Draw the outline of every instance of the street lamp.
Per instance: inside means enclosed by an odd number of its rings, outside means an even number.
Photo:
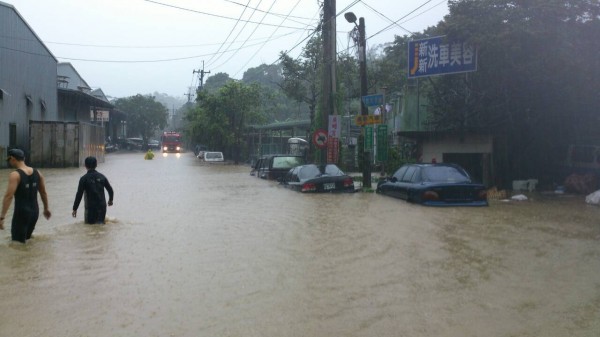
[[[360,17],[358,25],[356,24],[357,16],[352,12],[348,12],[344,14],[345,19],[350,23],[354,23],[358,32],[358,41],[357,41],[359,52],[359,63],[360,85],[361,99],[360,97],[361,109],[361,115],[368,115],[368,109],[365,103],[362,99],[362,97],[367,96],[367,80],[366,57],[366,49],[365,26],[364,18]],[[371,160],[370,149],[368,149],[363,145],[363,186],[371,187]],[[362,136],[366,137],[365,127],[363,126]]]

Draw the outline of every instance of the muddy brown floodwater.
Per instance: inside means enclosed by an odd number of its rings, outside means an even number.
[[[98,226],[83,225],[82,213],[75,219],[70,215],[77,182],[85,169],[44,169],[53,213],[51,220],[40,219],[32,240],[24,246],[10,242],[10,229],[0,231],[0,336],[329,336],[457,336],[600,336],[600,208],[586,205],[581,196],[545,197],[534,195],[528,202],[494,202],[488,208],[429,208],[370,193],[305,195],[283,189],[275,183],[251,177],[247,166],[225,165],[203,165],[190,153],[155,157],[153,161],[145,161],[141,153],[113,153],[97,168],[110,179],[115,191],[115,203],[108,211],[109,223]],[[0,170],[0,190],[5,190],[8,170]]]

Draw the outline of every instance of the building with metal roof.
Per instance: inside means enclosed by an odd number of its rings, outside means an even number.
[[[0,156],[4,156],[7,148],[19,147],[29,153],[29,124],[31,120],[44,121],[56,121],[58,117],[57,100],[57,60],[13,5],[0,1],[0,58]]]

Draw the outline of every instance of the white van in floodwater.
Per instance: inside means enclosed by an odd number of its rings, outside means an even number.
[[[207,162],[224,162],[224,157],[222,152],[204,152],[203,157],[204,161]]]

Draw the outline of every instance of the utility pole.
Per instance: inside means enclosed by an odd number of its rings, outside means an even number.
[[[336,96],[336,59],[337,55],[336,48],[336,4],[335,0],[325,0],[323,10],[323,23],[322,27],[323,35],[323,63],[325,68],[323,74],[323,103],[322,120],[325,130],[328,130],[329,115],[336,115],[337,111],[334,97]],[[321,164],[327,164],[327,150],[321,150]],[[333,146],[329,141],[335,141],[328,138],[328,147]]]
[[[359,64],[361,100],[361,115],[365,116],[368,115],[368,108],[362,98],[368,95],[367,80],[366,53],[365,21],[363,17],[360,17],[358,26],[359,36]],[[363,156],[363,187],[371,188],[372,184],[371,179],[371,152],[369,148],[364,147]],[[363,136],[364,134],[366,137],[365,126],[363,126]]]
[[[203,89],[203,83],[204,75],[210,73],[210,71],[205,71],[204,68],[204,61],[202,61],[202,69],[198,70],[193,70],[193,74],[198,73],[199,73],[199,85],[197,90],[199,91]]]
[[[361,115],[364,116],[368,115],[368,107],[362,98],[368,95],[367,86],[366,50],[365,23],[363,16],[359,20],[359,24],[356,26],[357,16],[352,12],[348,12],[343,15],[347,21],[356,25],[354,29],[358,29],[358,35],[357,44],[358,44],[359,60],[360,90],[361,94],[360,100],[361,106]],[[366,128],[363,124],[362,128],[363,142],[363,187],[371,188],[372,185],[371,180],[371,151],[366,146]]]

